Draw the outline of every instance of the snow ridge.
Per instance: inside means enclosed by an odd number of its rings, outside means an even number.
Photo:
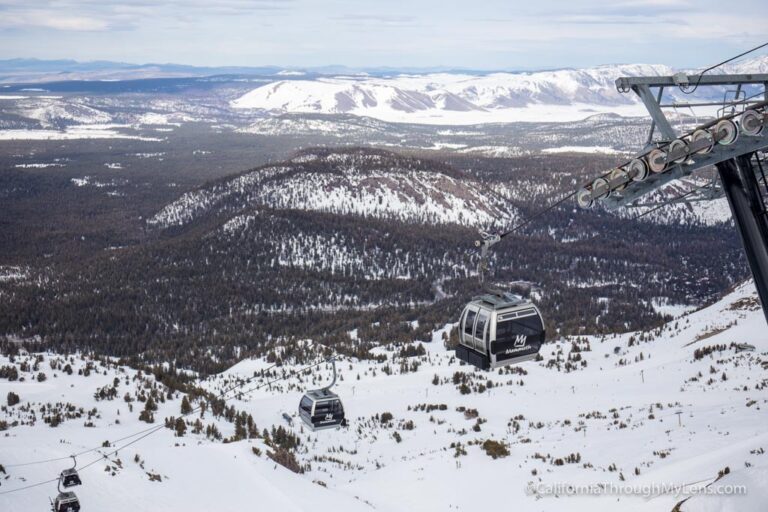
[[[501,219],[512,220],[515,216],[501,200],[494,197],[477,182],[455,175],[448,169],[432,169],[425,161],[397,157],[388,151],[352,150],[321,150],[304,152],[288,162],[259,168],[229,180],[186,193],[148,220],[149,225],[164,228],[185,225],[212,211],[235,213],[246,206],[265,206],[278,209],[296,209],[429,224],[456,224],[476,226],[489,226]]]

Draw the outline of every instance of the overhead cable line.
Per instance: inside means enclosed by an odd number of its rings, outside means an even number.
[[[698,74],[698,78],[695,84],[692,89],[687,89],[680,85],[680,90],[685,94],[691,94],[696,91],[701,82],[703,75],[710,71],[730,62],[746,55],[762,48],[768,46],[768,41],[744,52],[707,68],[699,73]]]

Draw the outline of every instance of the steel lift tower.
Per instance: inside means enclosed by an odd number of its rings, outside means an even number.
[[[623,77],[616,80],[618,92],[637,94],[649,112],[652,122],[645,148],[633,159],[584,185],[576,195],[580,207],[587,208],[599,203],[610,209],[621,207],[645,207],[660,204],[639,200],[674,180],[687,177],[712,165],[716,166],[717,174],[707,184],[669,202],[691,202],[727,197],[734,220],[740,234],[765,316],[768,322],[768,211],[763,191],[768,185],[762,163],[763,153],[768,147],[768,130],[763,130],[768,121],[768,74],[712,75],[688,75],[681,73],[673,76]],[[689,109],[695,107],[719,107],[717,118],[688,131],[676,131],[663,109]],[[701,87],[723,93],[723,101],[678,102],[674,100],[664,103],[664,91],[672,88],[691,94]]]

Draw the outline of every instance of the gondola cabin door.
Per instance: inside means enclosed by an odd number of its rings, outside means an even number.
[[[469,306],[466,311],[462,329],[462,340],[464,345],[480,353],[487,354],[488,325],[490,316],[489,312],[474,306]]]

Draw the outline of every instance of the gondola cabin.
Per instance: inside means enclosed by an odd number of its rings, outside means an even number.
[[[545,338],[545,331],[542,318],[537,308],[530,302],[516,295],[505,293],[501,294],[487,294],[475,298],[465,307],[460,320],[459,344],[456,349],[457,358],[479,368],[487,370],[534,359],[538,353]]]
[[[325,388],[307,391],[300,401],[299,408],[299,415],[306,425],[313,431],[333,428],[345,425],[345,417],[343,404],[337,394]]]
[[[74,469],[65,469],[60,475],[60,487],[67,488],[81,485],[81,480],[76,470]]]
[[[56,498],[53,505],[53,512],[80,512],[80,503],[74,492],[60,492]]]

